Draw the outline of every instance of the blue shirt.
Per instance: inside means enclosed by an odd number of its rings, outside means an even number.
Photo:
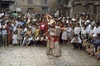
[[[6,31],[5,29],[1,31],[1,35],[7,35],[7,29]]]
[[[93,45],[98,46],[100,46],[100,39],[98,39],[94,41],[93,44]]]

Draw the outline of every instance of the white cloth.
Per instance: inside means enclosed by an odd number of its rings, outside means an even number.
[[[92,25],[93,25],[97,22],[94,21],[92,21]]]
[[[65,29],[62,33],[62,40],[67,40],[67,29],[65,27]]]
[[[75,42],[80,43],[82,43],[82,41],[78,36],[78,40],[76,40],[75,36],[71,41],[71,43]]]
[[[51,36],[55,36],[55,29],[54,28],[50,28],[50,34]]]
[[[82,18],[80,18],[78,24],[79,22],[80,26],[82,26],[81,22],[82,24]]]
[[[17,34],[13,34],[12,38],[13,40],[13,44],[17,44],[18,42],[18,35]]]
[[[29,23],[31,21],[30,18],[28,18],[27,23]]]
[[[90,23],[90,20],[86,20],[85,25],[88,23]]]
[[[41,38],[38,37],[36,37],[35,40],[37,41]]]
[[[65,21],[65,17],[63,17],[62,20],[63,23]]]
[[[100,33],[100,26],[97,28],[97,32]]]
[[[81,29],[81,33],[82,35],[86,35],[86,28],[85,30],[82,26]]]
[[[81,28],[79,27],[75,27],[74,30],[74,34],[79,34],[81,30]]]
[[[89,34],[91,29],[91,25],[89,24],[86,28],[87,33]]]
[[[27,18],[31,18],[31,17],[30,13],[26,13],[28,14],[25,14],[26,19]]]
[[[69,23],[68,19],[67,21],[66,19],[66,23]]]
[[[31,24],[30,26],[29,24],[29,28],[32,28]]]
[[[96,26],[95,26],[93,30],[94,34],[98,34],[98,30]]]
[[[34,27],[30,28],[32,29],[32,33],[33,35],[36,31],[36,28]]]
[[[13,32],[17,30],[16,26],[13,26]]]
[[[71,33],[73,29],[70,27],[68,27],[67,30],[67,36],[70,38],[72,38]]]
[[[44,37],[41,37],[41,41],[45,40],[44,39]]]
[[[34,39],[31,37],[27,39],[30,41]]]
[[[57,10],[56,14],[55,12],[55,17],[59,17],[59,11]]]
[[[72,32],[72,28],[70,26],[67,30],[67,32],[70,32],[68,33]]]
[[[0,24],[0,28],[2,28],[1,22]]]
[[[24,32],[28,31],[27,30],[27,28],[24,28]]]
[[[93,29],[92,31],[91,29],[89,35],[93,35],[94,33]]]

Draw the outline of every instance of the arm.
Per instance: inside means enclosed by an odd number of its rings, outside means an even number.
[[[71,43],[74,43],[75,42],[75,38],[74,37],[71,41]]]

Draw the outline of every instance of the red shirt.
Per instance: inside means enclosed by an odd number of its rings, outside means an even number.
[[[46,25],[43,21],[40,25],[40,30],[44,30],[46,26]]]

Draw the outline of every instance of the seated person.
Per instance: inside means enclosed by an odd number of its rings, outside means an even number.
[[[74,48],[77,48],[82,49],[82,40],[77,36],[79,35],[74,35],[74,37],[71,41],[71,43],[72,43]]]
[[[83,49],[85,50],[89,48],[87,47],[90,46],[90,42],[86,39],[83,39],[82,48]]]
[[[35,38],[34,45],[35,46],[40,46],[40,36],[36,36]]]
[[[95,37],[94,42],[92,39],[91,43],[95,46],[95,52],[97,52],[98,45],[99,47],[100,45],[100,34],[97,34]]]
[[[86,48],[86,52],[91,56],[93,56],[95,52],[95,48],[93,44],[92,44]]]
[[[100,63],[100,46],[98,46],[97,51],[95,54],[95,56],[97,57],[97,61],[98,59]]]
[[[30,45],[31,42],[33,38],[28,36],[29,35],[26,35],[23,40],[22,45],[22,46],[25,45],[27,46]]]
[[[45,36],[41,37],[40,42],[40,43],[42,46],[46,46],[46,37]]]

